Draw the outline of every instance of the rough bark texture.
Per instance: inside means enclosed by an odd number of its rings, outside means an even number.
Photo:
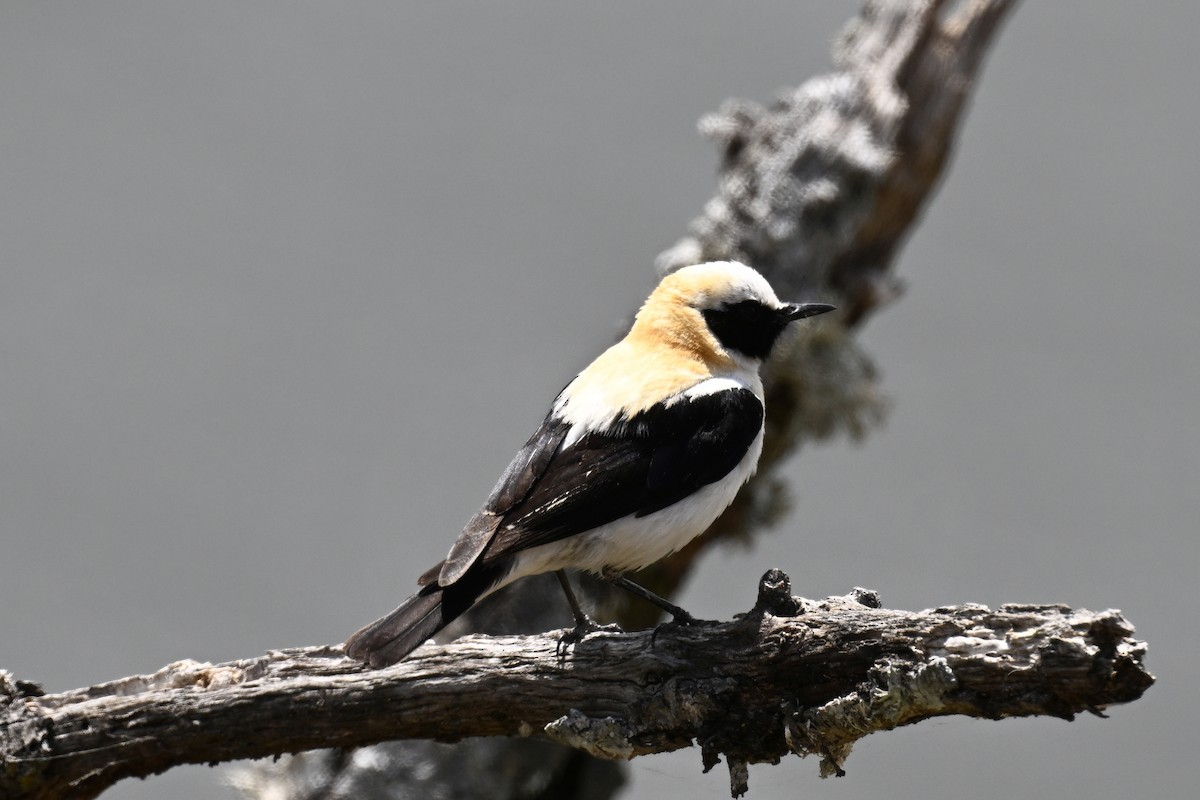
[[[701,122],[701,130],[722,148],[718,188],[687,236],[657,260],[662,271],[710,259],[738,258],[764,271],[783,297],[828,299],[844,310],[791,341],[767,368],[768,437],[758,475],[707,535],[639,578],[665,595],[680,586],[696,556],[713,541],[747,537],[779,518],[788,500],[771,467],[806,441],[843,433],[861,437],[881,416],[885,407],[874,364],[853,336],[859,325],[901,293],[892,262],[947,164],[962,110],[988,47],[1014,0],[873,0],[848,26],[834,50],[835,72],[808,81],[766,107],[747,101],[730,101]],[[280,752],[263,746],[276,734],[294,736],[300,699],[314,705],[343,681],[357,681],[362,693],[370,676],[354,674],[332,651],[305,651],[219,667],[179,667],[121,684],[128,696],[101,689],[83,718],[93,727],[68,730],[59,726],[75,700],[53,707],[26,698],[10,702],[7,713],[28,704],[21,731],[37,731],[52,752],[77,741],[96,741],[97,757],[142,758],[140,769],[159,770],[176,763]],[[452,746],[425,741],[396,742],[355,752],[324,750],[241,773],[244,791],[258,797],[424,797],[467,798],[608,798],[622,781],[619,766],[537,738],[472,740]],[[527,580],[508,588],[446,632],[443,640],[465,632],[532,633],[567,624],[554,582]],[[479,639],[442,651],[429,650],[403,670],[423,670],[424,686],[451,686],[468,669],[492,658],[517,669],[511,679],[519,682],[531,653],[543,654],[552,643],[543,637],[540,643],[501,641],[491,657],[481,654]],[[177,681],[168,701],[182,712],[188,702],[219,697],[232,706],[204,705],[188,745],[200,749],[166,758],[141,716],[131,713],[148,688]],[[274,725],[229,734],[201,746],[213,718],[237,713],[259,681],[244,681],[249,674],[295,675]],[[824,750],[835,764],[841,756],[837,737],[821,733],[819,724],[796,717],[785,727],[774,717],[772,730],[796,751]],[[693,635],[744,634],[745,621],[732,627],[665,634],[645,659],[664,652],[700,653],[683,645]],[[5,761],[3,779],[19,789],[13,775],[32,781],[66,766],[45,758],[35,762]],[[378,725],[397,721],[386,709],[386,698],[359,694],[363,716]],[[582,660],[589,651],[619,654],[619,640],[586,643],[569,663],[575,671],[600,665]],[[79,783],[82,796],[133,770],[107,766]],[[755,759],[705,728],[700,739],[707,755],[730,746],[736,764]],[[627,626],[652,623],[644,607],[609,599]],[[662,686],[688,687],[689,664],[672,660]],[[323,730],[321,735],[283,749],[358,743]],[[629,701],[641,709],[663,690],[651,682]],[[847,698],[857,680],[879,681],[897,673],[858,673],[845,684]],[[127,726],[119,739],[94,738],[115,724]],[[5,747],[26,745],[16,735],[10,722]],[[30,727],[30,716],[45,713],[48,727]],[[242,676],[225,693],[210,684]],[[8,683],[4,691],[17,698],[25,685]],[[452,727],[422,736],[459,736]],[[485,787],[473,778],[483,769],[491,778]],[[942,676],[941,666],[929,665],[923,675]],[[48,796],[27,783],[25,796]],[[818,731],[811,747],[800,731]],[[440,678],[429,669],[435,664],[450,671]],[[739,694],[718,692],[724,703]],[[863,647],[855,642],[846,659]]]
[[[893,261],[947,165],[961,114],[987,51],[1016,0],[868,0],[834,46],[834,72],[810,80],[766,106],[732,99],[699,123],[702,130],[722,151],[717,190],[683,240],[657,258],[661,272],[707,260],[742,259],[764,272],[782,296],[829,300],[844,310],[819,321],[779,350],[766,370],[767,436],[758,474],[711,529],[690,546],[638,576],[638,581],[669,597],[684,582],[694,560],[715,541],[745,541],[780,519],[788,507],[787,491],[771,468],[806,442],[844,433],[860,438],[882,418],[886,405],[875,365],[853,334],[871,315],[899,296],[903,287],[892,271]],[[576,751],[529,747],[529,742],[484,740],[445,746],[413,742],[386,743],[348,760],[335,753],[317,753],[244,772],[237,778],[249,796],[298,799],[310,797],[425,798],[433,791],[445,798],[608,798],[623,781],[623,771],[613,762],[581,759]],[[462,619],[442,640],[469,631],[528,634],[567,622],[553,583],[525,581]],[[587,595],[628,627],[654,624],[658,610],[598,587]],[[492,779],[483,787],[473,778],[484,765]]]
[[[1131,638],[1132,628],[1117,611],[1091,612],[1056,606],[954,606],[915,613],[881,609],[874,593],[862,590],[816,603],[791,596],[786,575],[774,570],[763,577],[755,607],[732,622],[709,622],[636,633],[596,633],[563,652],[556,632],[529,637],[467,637],[449,645],[424,647],[392,669],[374,671],[344,657],[339,646],[278,651],[257,658],[217,665],[180,661],[154,673],[56,695],[39,695],[37,688],[0,672],[0,796],[8,798],[91,798],[120,778],[149,775],[182,763],[205,763],[325,747],[348,748],[391,739],[420,738],[448,742],[479,736],[547,739],[610,761],[700,744],[705,770],[726,758],[735,797],[745,792],[749,763],[776,762],[788,753],[820,755],[824,772],[839,772],[853,742],[870,733],[949,713],[988,718],[1048,714],[1065,718],[1136,699],[1154,680],[1142,667],[1145,644]],[[357,787],[330,787],[323,797],[357,797]],[[370,761],[342,750],[334,758]]]

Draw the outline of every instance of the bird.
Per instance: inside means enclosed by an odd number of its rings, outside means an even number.
[[[835,310],[826,303],[784,303],[758,271],[737,261],[718,261],[684,267],[664,276],[637,313],[628,333],[589,364],[558,394],[540,426],[516,454],[483,505],[453,543],[446,558],[417,578],[417,591],[392,612],[355,632],[343,644],[346,655],[378,669],[398,662],[487,595],[525,576],[555,572],[576,620],[575,640],[597,627],[580,608],[564,569],[593,573],[662,607],[680,624],[695,621],[684,610],[624,577],[677,551],[709,527],[755,471],[763,447],[765,408],[760,368],[790,322]]]

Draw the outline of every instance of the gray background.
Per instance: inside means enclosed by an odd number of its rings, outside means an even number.
[[[56,691],[152,669],[179,658],[222,661],[278,647],[337,641],[405,596],[418,572],[441,555],[563,383],[613,338],[654,281],[651,259],[679,236],[712,191],[715,151],[694,133],[695,120],[733,94],[763,100],[828,67],[828,46],[854,2],[732,4],[683,2],[638,5],[313,3],[6,2],[0,15],[0,666]],[[680,600],[695,614],[724,618],[751,605],[757,576],[774,565],[791,573],[796,591],[812,598],[868,585],[891,606],[914,609],[954,602],[1052,601],[1123,609],[1148,641],[1159,682],[1144,699],[1101,720],[935,721],[861,742],[843,779],[819,782],[814,761],[751,768],[751,797],[1185,797],[1195,788],[1194,592],[1197,564],[1198,389],[1196,84],[1200,4],[1026,3],[1017,9],[984,71],[948,178],[898,265],[911,291],[865,330],[895,404],[887,425],[859,447],[843,441],[807,450],[786,466],[796,506],[790,519],[751,550],[712,552]],[[636,760],[630,797],[727,797],[725,769],[701,776],[698,751]],[[116,798],[224,797],[217,772],[196,766],[112,790]]]

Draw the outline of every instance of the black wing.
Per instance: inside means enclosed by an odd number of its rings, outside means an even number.
[[[668,406],[657,404],[610,431],[588,435],[552,456],[521,499],[515,491],[502,496],[518,501],[497,519],[491,539],[482,555],[488,561],[595,528],[631,514],[641,517],[668,507],[729,474],[738,465],[757,436],[763,423],[763,405],[753,393],[743,387],[685,399]]]
[[[556,419],[552,412],[516,455],[496,484],[484,506],[468,523],[454,544],[446,560],[421,576],[417,584],[423,586],[436,580],[441,586],[448,586],[459,580],[474,563],[491,541],[500,523],[508,512],[527,498],[534,485],[540,480],[570,428],[568,424]]]

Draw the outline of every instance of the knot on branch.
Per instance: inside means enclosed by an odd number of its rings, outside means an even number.
[[[758,615],[768,613],[780,617],[794,617],[803,611],[802,606],[798,598],[791,595],[790,577],[781,570],[773,568],[767,571],[760,580],[756,602],[751,613]]]
[[[33,682],[16,679],[7,670],[0,670],[0,707],[8,705],[24,698],[34,698],[43,696],[45,692],[41,685]]]

